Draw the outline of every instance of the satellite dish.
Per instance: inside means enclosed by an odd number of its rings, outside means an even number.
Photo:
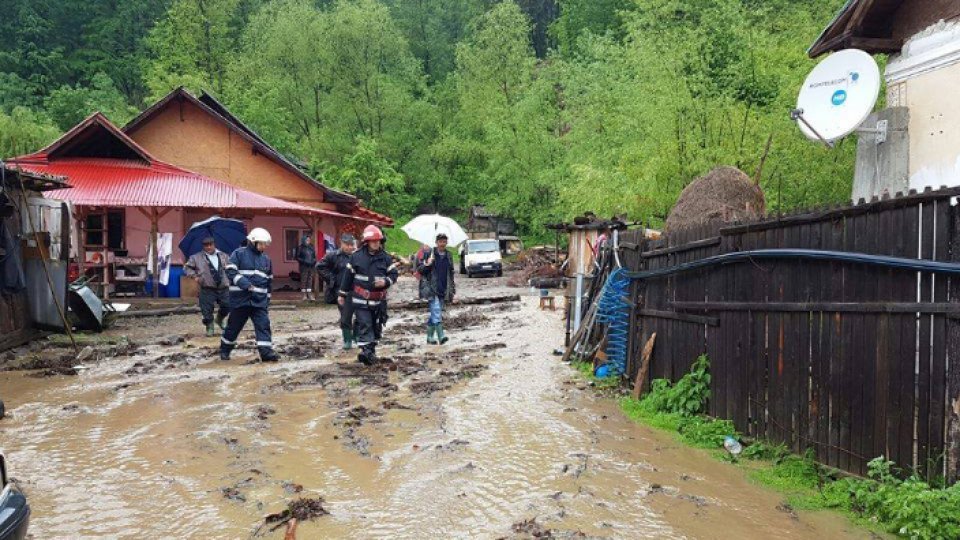
[[[873,111],[879,95],[881,81],[879,68],[872,56],[862,50],[846,49],[833,54],[818,64],[807,77],[799,94],[797,107],[792,116],[798,123],[803,134],[809,138],[829,145],[855,131],[877,133],[878,143],[885,139],[886,130],[860,127]]]

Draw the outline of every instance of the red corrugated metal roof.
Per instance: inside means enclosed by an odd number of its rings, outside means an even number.
[[[44,193],[47,197],[71,202],[79,206],[203,208],[252,210],[267,213],[279,213],[299,215],[321,215],[369,221],[386,225],[394,224],[390,218],[356,205],[348,214],[302,205],[263,195],[157,160],[101,114],[96,112],[41,151],[9,160],[9,165],[30,173],[65,177],[72,187],[68,189],[57,189]]]
[[[99,158],[64,158],[50,162],[19,158],[12,163],[29,172],[67,177],[72,188],[45,192],[46,197],[69,201],[78,206],[157,207],[233,209],[308,215],[340,215],[335,213],[257,194],[208,177],[159,162],[148,164],[135,160],[123,160]]]
[[[394,221],[390,217],[383,215],[361,206],[357,206],[352,213],[352,217],[358,219],[392,227],[394,225]]]

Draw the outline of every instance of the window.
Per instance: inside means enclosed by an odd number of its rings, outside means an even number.
[[[499,244],[497,240],[484,240],[482,241],[470,241],[468,247],[469,252],[474,253],[490,253],[499,251]]]
[[[284,229],[284,256],[286,262],[295,262],[296,258],[297,250],[303,235],[311,234],[308,229]]]

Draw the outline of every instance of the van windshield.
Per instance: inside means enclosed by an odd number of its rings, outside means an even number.
[[[470,242],[468,248],[470,253],[486,253],[499,251],[499,246],[497,240],[484,241]]]

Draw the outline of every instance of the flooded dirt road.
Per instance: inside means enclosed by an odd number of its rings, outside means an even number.
[[[452,307],[448,314],[451,342],[442,347],[422,345],[424,312],[394,312],[381,353],[391,361],[368,369],[338,351],[335,309],[325,308],[274,313],[275,338],[284,361],[276,365],[254,364],[251,344],[226,364],[215,359],[216,338],[203,338],[195,315],[124,322],[109,334],[118,343],[87,360],[88,368],[71,377],[41,370],[0,372],[0,388],[10,416],[0,422],[0,445],[33,507],[33,538],[282,538],[284,529],[263,524],[265,515],[282,511],[291,500],[323,498],[325,514],[299,524],[296,538],[499,538],[503,537],[608,538],[868,538],[834,514],[795,514],[777,508],[783,498],[748,482],[740,470],[624,418],[613,400],[599,397],[552,353],[563,342],[561,312],[539,311],[533,297],[489,306]],[[500,282],[462,280],[463,296],[488,295]],[[59,354],[50,348],[32,353],[37,358]],[[240,336],[252,343],[252,332]]]

